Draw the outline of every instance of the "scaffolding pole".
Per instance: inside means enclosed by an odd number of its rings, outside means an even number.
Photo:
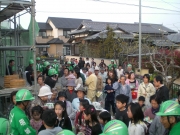
[[[16,19],[16,15],[14,15],[14,45],[17,46],[18,46],[17,39],[18,41],[17,32],[17,26]],[[15,69],[17,72],[17,66],[18,62],[17,57],[18,53],[17,55],[17,51],[15,51]]]
[[[142,37],[141,32],[141,0],[139,0],[139,69],[141,72],[141,37],[142,39],[141,35]]]
[[[37,84],[37,79],[36,64],[36,49],[35,36],[36,36],[35,33],[35,0],[31,0],[32,3],[31,10],[32,26],[32,34],[33,34],[32,38],[33,42],[32,41],[33,45],[32,43],[33,52],[34,66],[33,64],[34,72],[34,82],[35,88],[34,86],[35,89],[34,90],[36,97],[38,95]]]

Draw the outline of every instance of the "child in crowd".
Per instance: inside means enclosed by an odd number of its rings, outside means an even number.
[[[66,93],[67,99],[69,101],[72,103],[73,99],[77,97],[77,95],[75,91],[74,90],[75,86],[76,88],[75,79],[70,79],[72,80],[68,80],[67,86],[68,88],[65,93]]]
[[[75,119],[76,112],[73,108],[71,102],[67,101],[67,98],[66,93],[61,91],[61,92],[58,93],[58,95],[57,100],[60,101],[64,102],[64,103],[66,107],[66,109],[68,116],[71,120],[72,121],[76,120]]]
[[[128,116],[131,121],[130,121],[128,129],[129,135],[145,135],[147,130],[147,126],[146,125],[143,121],[144,117],[142,110],[139,104],[137,103],[130,103],[128,106],[128,110],[127,112]]]
[[[99,115],[99,123],[101,124],[101,128],[103,132],[104,127],[107,122],[111,121],[111,114],[109,112],[105,111],[103,113],[102,111]]]
[[[7,111],[7,115],[6,118],[9,119],[9,115],[11,110],[13,109],[16,104],[16,100],[15,99],[17,91],[13,91],[10,96],[11,102],[11,103],[8,107]]]
[[[44,111],[44,112],[42,116],[43,124],[44,125],[46,129],[39,132],[38,135],[55,135],[61,131],[62,131],[62,128],[58,127],[56,127],[54,126],[56,122],[57,118],[57,116],[55,112],[53,111],[55,110],[48,110]]]
[[[127,115],[127,108],[126,107],[129,99],[130,98],[125,95],[121,94],[117,96],[116,97],[116,105],[117,109],[116,112],[115,119],[120,120],[125,123],[128,128],[129,123],[129,119]]]
[[[105,100],[105,109],[110,112],[110,106],[112,106],[112,110],[114,115],[115,113],[115,106],[114,102],[115,94],[115,90],[113,89],[112,80],[113,79],[109,78],[107,80],[107,84],[104,89],[104,93],[106,93],[107,94]]]
[[[61,127],[63,129],[71,130],[72,132],[72,127],[71,122],[68,116],[66,111],[66,107],[64,103],[65,102],[60,101],[57,101],[54,105],[54,109],[57,116],[58,122],[55,126]]]
[[[145,105],[145,97],[144,96],[140,96],[138,99],[138,102],[143,112],[143,114],[146,109],[147,109]]]
[[[86,128],[85,120],[83,114],[83,112],[85,109],[86,108],[89,106],[89,101],[85,99],[80,99],[80,103],[79,107],[80,113],[79,111],[76,115],[75,124],[76,128],[76,132],[78,135],[78,132],[84,132],[85,126]]]
[[[55,103],[57,100],[57,96],[58,92],[56,88],[54,88],[50,91],[54,94],[51,95],[50,103],[51,102]]]
[[[32,117],[31,121],[30,119],[30,124],[36,131],[38,134],[38,131],[42,125],[42,118],[41,120],[43,112],[43,108],[42,107],[38,105],[39,106],[34,106],[31,111]]]
[[[85,135],[98,135],[102,133],[101,127],[97,118],[97,113],[93,105],[89,105],[84,111],[84,118],[86,122]]]

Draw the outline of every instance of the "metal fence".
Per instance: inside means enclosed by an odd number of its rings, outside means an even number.
[[[177,93],[179,89],[180,91],[180,85],[173,83],[172,88],[172,98],[177,98]]]

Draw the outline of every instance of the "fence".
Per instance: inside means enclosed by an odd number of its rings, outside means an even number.
[[[180,85],[173,83],[172,88],[172,98],[177,98],[177,93],[179,89],[180,91]]]

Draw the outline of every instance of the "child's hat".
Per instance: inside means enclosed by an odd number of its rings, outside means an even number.
[[[70,79],[72,80],[68,80],[68,82],[66,86],[69,86],[76,87],[75,80],[76,79]]]

